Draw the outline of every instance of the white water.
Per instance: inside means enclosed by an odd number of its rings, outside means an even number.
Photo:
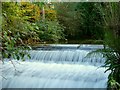
[[[44,50],[36,51],[38,50],[33,50],[29,53],[31,54],[31,59],[28,61],[36,61],[36,62],[38,61],[46,63],[50,62],[48,63],[54,63],[52,62],[57,63],[63,63],[76,64],[80,64],[93,65],[100,66],[104,64],[105,59],[101,57],[103,56],[100,54],[96,55],[92,55],[90,59],[89,55],[87,58],[86,55],[91,51],[83,50],[58,50],[48,51]]]
[[[50,50],[33,50],[30,52],[31,56],[31,59],[29,60],[26,58],[27,61],[23,62],[18,61],[20,62],[14,60],[14,63],[16,67],[17,71],[15,71],[11,63],[6,61],[2,68],[3,68],[3,76],[7,78],[5,79],[3,79],[3,88],[103,88],[107,87],[107,83],[108,77],[109,72],[105,73],[103,72],[107,69],[99,66],[104,64],[104,60],[101,55],[99,55],[96,57],[92,57],[92,59],[88,58],[84,58],[87,54],[88,53],[92,51],[90,50],[80,50],[83,49],[83,46],[78,49],[75,49],[78,46],[74,45],[68,46],[67,45],[63,45],[62,47],[68,47],[67,49],[62,48],[64,49]],[[101,46],[93,46],[95,47],[89,45],[89,46],[90,49],[98,47],[98,48]],[[70,47],[74,47],[74,49],[73,48],[71,49]],[[60,47],[61,47],[60,45],[56,45]],[[86,46],[87,49],[88,47],[88,46]],[[85,48],[85,44],[84,47]]]

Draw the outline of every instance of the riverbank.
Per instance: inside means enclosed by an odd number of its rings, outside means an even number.
[[[88,39],[90,40],[86,39],[88,40],[68,40],[64,41],[62,40],[57,42],[47,41],[42,41],[35,44],[31,44],[30,46],[38,46],[43,45],[41,46],[45,45],[44,46],[51,44],[92,44],[101,45],[102,44],[103,46],[103,40],[94,40]]]

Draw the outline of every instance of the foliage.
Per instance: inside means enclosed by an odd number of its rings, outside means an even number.
[[[77,7],[76,7],[78,18],[80,22],[80,27],[78,28],[81,28],[82,32],[81,30],[82,35],[85,35],[82,37],[85,37],[93,39],[101,39],[99,40],[103,39],[104,35],[102,24],[102,19],[103,21],[102,16],[102,14],[101,14],[99,9],[96,7],[98,7],[100,3],[96,3],[90,2],[88,3],[78,3]]]
[[[76,40],[83,39],[93,39],[102,40],[104,37],[104,31],[102,25],[102,14],[101,14],[99,9],[96,7],[100,4],[96,3],[92,3],[94,2],[88,3],[83,3],[81,2],[77,3],[66,2],[62,3],[57,3],[55,4],[57,13],[58,14],[58,18],[60,22],[61,23],[66,27],[65,30],[66,38],[69,39],[78,39]]]
[[[45,9],[45,18],[50,21],[53,21],[57,19],[56,12],[55,10],[49,9]]]
[[[89,23],[85,25],[92,25],[90,24],[94,22],[91,22],[92,20],[96,22],[96,23],[99,22],[101,23],[103,27],[100,29],[104,29],[104,49],[101,49],[88,54],[89,57],[90,55],[95,54],[102,53],[104,58],[106,58],[106,59],[104,67],[107,67],[106,73],[108,71],[112,72],[109,74],[108,81],[108,88],[112,88],[116,90],[119,90],[120,88],[120,45],[119,47],[120,43],[120,3],[96,3],[97,7],[96,7],[98,10],[100,14],[100,17],[102,21],[99,21],[99,19],[94,20],[95,16],[89,17],[87,18],[86,16],[87,21],[83,22],[84,25],[86,22]],[[91,12],[82,12],[82,16],[85,17],[86,13],[89,13],[88,14]],[[89,7],[93,6],[89,3],[88,2],[89,6],[87,6]],[[97,11],[96,11],[91,14],[91,15],[97,13]],[[87,7],[86,7],[82,8],[81,6],[82,9],[87,8]],[[89,10],[90,9],[86,10],[89,11]],[[84,3],[83,5],[85,5]],[[90,23],[89,21],[90,19]],[[98,32],[99,34],[99,31]]]
[[[42,41],[51,41],[56,42],[60,39],[64,39],[63,35],[64,36],[63,32],[64,28],[64,27],[57,22],[59,21],[46,21],[42,22],[44,21],[39,21],[37,24],[39,28],[38,32],[39,38],[41,38]]]
[[[14,2],[3,2],[2,5],[2,32],[0,32],[1,36],[0,37],[2,41],[2,45],[0,48],[2,50],[3,58],[12,58],[20,60],[18,59],[23,59],[25,55],[29,55],[27,51],[27,50],[31,48],[28,46],[34,43],[40,42],[40,40],[45,41],[43,40],[48,40],[57,41],[63,37],[63,29],[62,25],[59,24],[56,17],[56,13],[55,10],[51,9],[52,8],[47,8],[47,4],[39,3],[41,2],[36,3],[22,2],[18,3]],[[45,7],[46,15],[45,13],[46,17],[44,21],[43,21],[40,14],[42,10],[41,10],[44,5],[46,5]]]
[[[24,16],[24,19],[30,21],[30,22],[34,22],[40,19],[40,8],[36,5],[31,3],[25,2],[21,2],[20,4],[21,12],[21,16]]]
[[[41,40],[42,41],[51,41],[55,42],[59,41],[59,40],[64,38],[64,33],[63,35],[64,28],[61,23],[60,25],[59,22],[57,19],[57,12],[52,8],[50,8],[50,5],[46,3],[34,3],[37,5],[42,9],[42,13],[40,14],[46,14],[45,15],[46,16],[42,18],[42,20],[37,21],[36,24],[38,28],[37,32],[39,37]],[[43,6],[44,8],[44,13],[43,12]],[[42,15],[40,15],[42,16],[44,15]]]
[[[79,22],[75,9],[75,8],[77,4],[77,3],[64,2],[62,3],[55,3],[55,8],[57,12],[59,23],[60,21],[61,25],[62,23],[65,28],[64,32],[66,36],[67,39],[80,39],[79,36],[80,38],[80,33],[79,24],[80,20]]]
[[[19,60],[21,58],[23,59],[25,55],[28,52],[24,51],[30,47],[26,45],[25,44],[22,39],[24,36],[26,40],[27,36],[25,35],[29,33],[32,34],[32,32],[28,30],[32,27],[30,27],[30,23],[23,20],[20,16],[20,12],[21,13],[20,11],[19,13],[20,9],[17,3],[13,3],[7,2],[6,3],[2,3],[2,32],[0,32],[1,34],[0,39],[1,37],[2,43],[2,48],[1,46],[2,52],[3,59],[4,58],[14,58]],[[20,46],[17,46],[18,45]]]
[[[105,71],[111,71],[110,75],[109,73],[108,82],[108,87],[111,88],[118,90],[120,89],[120,45],[119,47],[120,43],[120,23],[119,25],[120,21],[120,4],[118,3],[103,3],[99,4],[99,7],[98,7],[102,15],[103,21],[104,19],[103,24],[105,33],[104,44],[105,45],[103,50],[98,50],[94,52],[91,53],[94,53],[99,52],[103,54],[103,55],[106,59],[104,67],[105,67],[109,68]]]
[[[102,9],[104,16],[103,15],[105,27],[106,32],[105,35],[105,44],[110,48],[108,52],[106,54],[105,52],[107,59],[105,65],[106,66],[108,66],[108,70],[111,70],[111,72],[109,76],[108,87],[117,88],[115,89],[120,89],[120,80],[119,82],[120,76],[120,45],[119,47],[120,43],[120,4],[118,3],[108,3],[104,4],[106,5],[106,11],[103,10],[103,7]]]

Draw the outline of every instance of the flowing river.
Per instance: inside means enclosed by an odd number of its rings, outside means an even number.
[[[11,64],[11,62],[6,60],[2,66],[2,74],[5,78],[2,79],[2,87],[5,88],[105,88],[107,87],[107,83],[109,72],[104,73],[106,69],[106,68],[100,66],[104,65],[105,59],[100,53],[96,54],[92,54],[91,56],[85,56],[89,53],[95,50],[103,48],[103,46],[101,45],[83,45],[71,44],[73,45],[67,44],[50,44],[52,45],[45,46],[41,46],[29,51],[30,53],[31,59],[30,59],[27,57],[25,57],[26,61],[22,62],[22,61],[13,60],[15,67]]]

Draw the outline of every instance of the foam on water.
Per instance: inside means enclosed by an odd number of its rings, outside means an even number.
[[[63,88],[91,88],[103,88],[107,86],[106,81],[107,83],[107,78],[109,73],[104,73],[105,69],[106,68],[99,68],[95,66],[87,65],[88,66],[83,65],[67,64],[61,64],[51,63],[53,64],[45,63],[47,64],[40,62],[22,62],[16,63],[18,62],[14,62],[14,63],[16,66],[17,71],[16,72],[11,64],[12,63],[7,63],[3,65],[3,74],[6,78],[7,79],[3,79],[3,88],[39,88],[58,88],[56,87]]]
[[[7,79],[3,79],[3,88],[105,88],[107,87],[107,83],[109,72],[105,73],[103,72],[107,69],[99,66],[103,65],[105,60],[100,54],[95,57],[89,58],[84,58],[91,50],[72,49],[72,50],[69,48],[70,49],[65,49],[59,50],[61,49],[53,50],[34,50],[30,51],[31,59],[26,58],[27,61],[24,62],[20,61],[13,60],[14,65],[15,63],[15,68],[13,66],[10,61],[6,61],[3,65],[3,76]],[[68,47],[76,47],[77,46],[72,46],[72,45]],[[92,48],[96,48],[94,47],[92,46]],[[16,68],[16,72],[14,69]],[[64,46],[63,44],[62,48]],[[84,46],[83,46],[84,48],[86,47]],[[91,48],[90,45],[89,48]],[[95,46],[98,47],[100,46]]]

